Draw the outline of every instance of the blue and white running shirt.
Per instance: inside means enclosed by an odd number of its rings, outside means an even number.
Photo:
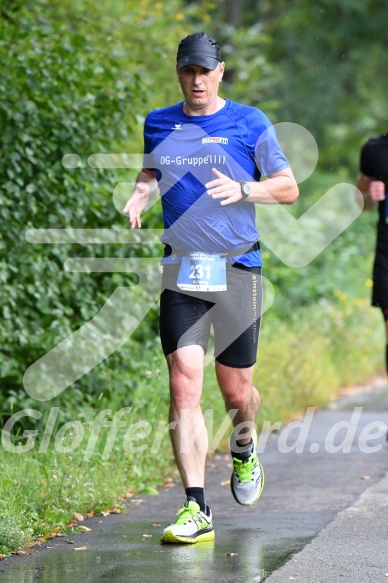
[[[183,101],[173,106],[154,111],[147,116],[144,127],[144,168],[156,170],[162,201],[164,228],[163,243],[170,245],[172,250],[181,254],[198,251],[216,253],[251,247],[260,237],[255,225],[255,204],[243,200],[224,206],[219,205],[222,199],[214,199],[206,193],[205,184],[216,178],[211,169],[215,168],[234,180],[259,181],[261,176],[268,176],[290,166],[277,140],[275,129],[261,110],[227,100],[224,107],[216,113],[205,116],[189,116],[183,112]],[[250,267],[262,265],[260,251],[254,251],[240,257],[233,257],[232,262],[236,261]],[[173,255],[163,258],[162,263],[174,262]]]

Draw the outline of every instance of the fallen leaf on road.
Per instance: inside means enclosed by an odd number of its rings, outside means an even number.
[[[105,510],[101,511],[101,514],[105,517],[111,514],[120,514],[124,508],[125,507],[121,506],[117,505],[117,506],[112,507],[108,510]]]
[[[4,559],[9,555],[2,554],[0,554],[0,560]]]
[[[90,532],[91,530],[91,529],[85,526],[82,525],[78,527],[77,530],[83,532]]]
[[[78,522],[82,521],[84,520],[84,516],[80,513],[76,512],[74,515],[74,519]]]
[[[135,495],[137,493],[134,491],[130,490],[128,491],[119,499],[123,499],[124,500],[129,498]]]
[[[224,481],[223,481],[219,484],[222,486],[226,486],[230,484],[230,480],[226,480]]]
[[[20,550],[20,551],[13,552],[12,554],[14,555],[25,556],[33,554],[29,551],[24,551]]]
[[[109,509],[109,512],[113,514],[118,514],[122,513],[122,512],[124,508],[123,506],[118,505]]]
[[[371,478],[371,476],[367,475],[361,476],[361,479],[364,480],[370,480]]]
[[[81,546],[83,547],[79,547],[72,549],[75,551],[87,550],[89,548],[85,546]]]
[[[142,537],[145,538],[152,538],[152,535],[148,534],[143,534]]]

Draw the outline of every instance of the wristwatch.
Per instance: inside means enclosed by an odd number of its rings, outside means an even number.
[[[239,181],[241,189],[242,198],[245,199],[251,194],[251,189],[248,183],[247,183],[243,181]]]

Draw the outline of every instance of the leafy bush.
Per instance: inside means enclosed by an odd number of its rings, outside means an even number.
[[[92,34],[88,34],[87,17],[74,13],[71,20],[59,20],[53,7],[45,4],[34,7],[34,3],[11,3],[12,9],[4,8],[0,44],[0,185],[0,218],[4,227],[0,241],[1,256],[0,267],[0,332],[3,411],[15,402],[26,406],[22,379],[25,369],[97,313],[118,284],[110,274],[67,273],[62,265],[70,254],[80,257],[97,256],[104,257],[128,255],[128,249],[121,246],[45,244],[31,245],[25,237],[27,229],[112,228],[117,220],[117,211],[111,201],[118,175],[88,167],[87,158],[91,153],[109,151],[115,143],[124,141],[137,125],[136,106],[144,97],[137,76],[120,68],[114,56],[101,53]],[[74,168],[65,168],[61,161],[65,154],[75,154],[80,165]],[[88,387],[93,397],[106,387],[103,375]],[[122,357],[116,355],[110,360],[113,367],[121,365]],[[127,286],[132,281],[124,273],[119,282]]]

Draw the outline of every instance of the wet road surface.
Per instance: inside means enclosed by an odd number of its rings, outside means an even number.
[[[188,582],[251,583],[266,580],[271,583],[294,580],[307,583],[368,582],[388,581],[388,446],[384,430],[388,424],[388,385],[382,386],[336,401],[331,409],[319,411],[311,410],[310,415],[300,419],[299,426],[290,424],[275,434],[263,435],[261,460],[265,469],[266,479],[263,495],[254,507],[240,507],[234,502],[227,483],[231,472],[229,456],[215,455],[209,461],[206,485],[207,501],[212,508],[216,535],[214,542],[191,545],[163,545],[158,541],[162,528],[173,520],[175,513],[185,500],[180,484],[160,490],[159,496],[138,496],[131,500],[127,514],[94,517],[84,522],[92,532],[56,538],[32,549],[31,557],[13,556],[0,562],[0,583],[68,583],[76,581],[99,583],[141,582],[166,583]],[[373,446],[377,451],[367,451]]]

